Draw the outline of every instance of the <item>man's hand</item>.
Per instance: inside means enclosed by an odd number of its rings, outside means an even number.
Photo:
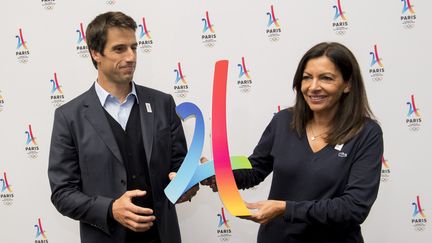
[[[205,186],[209,186],[212,190],[213,192],[217,192],[218,190],[215,177],[214,175],[206,179],[201,181],[200,184]],[[203,163],[207,162],[209,160],[205,157],[201,157],[200,162]]]
[[[186,201],[191,201],[191,198],[195,196],[197,193],[199,189],[199,184],[197,184],[191,188],[186,192],[178,199],[176,203],[182,203]],[[174,177],[175,177],[177,173],[175,172],[170,172],[168,176],[171,181]]]
[[[280,216],[284,213],[286,205],[286,201],[270,200],[264,200],[266,201],[262,201],[254,203],[246,203],[247,208],[254,210],[257,210],[250,216],[243,216],[239,218],[241,218],[251,220],[258,223],[262,224],[266,224],[273,220],[275,218]]]
[[[139,207],[132,203],[132,198],[137,197],[141,197],[146,195],[146,191],[136,190],[125,192],[122,196],[113,202],[112,209],[114,219],[124,226],[136,232],[144,232],[150,229],[153,224],[155,217],[152,209],[148,208]]]

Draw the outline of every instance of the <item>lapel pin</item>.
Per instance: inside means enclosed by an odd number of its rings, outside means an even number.
[[[150,103],[145,103],[147,112],[150,113],[152,113],[152,109]]]
[[[334,148],[339,151],[341,151],[344,145],[345,144],[337,144]]]

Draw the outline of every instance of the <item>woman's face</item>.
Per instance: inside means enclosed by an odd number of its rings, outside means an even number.
[[[334,116],[338,108],[340,98],[343,93],[348,93],[350,90],[350,82],[345,82],[340,71],[329,58],[325,56],[311,59],[306,63],[301,84],[301,91],[306,102],[312,111],[316,114]]]

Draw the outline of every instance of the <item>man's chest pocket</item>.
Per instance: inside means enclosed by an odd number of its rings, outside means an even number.
[[[157,131],[155,135],[155,145],[158,146],[154,149],[161,149],[167,152],[168,152],[170,147],[171,147],[171,142],[170,129],[167,127]]]

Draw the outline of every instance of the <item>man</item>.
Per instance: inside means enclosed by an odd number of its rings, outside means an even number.
[[[175,104],[171,95],[135,84],[132,80],[136,65],[136,52],[137,44],[135,35],[136,23],[132,18],[120,12],[107,12],[96,17],[89,25],[86,31],[87,42],[93,63],[98,73],[97,80],[89,90],[56,110],[51,143],[48,174],[52,191],[51,200],[59,212],[66,216],[80,221],[81,242],[128,243],[174,243],[181,242],[175,206],[170,203],[163,191],[180,166],[185,156],[187,149],[181,122],[175,112]],[[197,185],[181,198],[179,202],[189,200],[199,190]]]

